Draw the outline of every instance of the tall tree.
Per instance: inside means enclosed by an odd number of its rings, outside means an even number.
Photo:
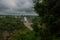
[[[34,8],[36,12],[39,14],[39,17],[40,17],[40,23],[38,25],[40,24],[41,26],[39,26],[40,27],[40,30],[37,29],[39,34],[40,33],[41,38],[42,37],[42,40],[52,40],[52,36],[58,34],[58,33],[60,34],[60,21],[59,20],[60,20],[60,5],[59,5],[60,4],[60,0],[42,0],[42,2],[40,0],[34,0],[34,3],[35,3]],[[35,25],[32,25],[35,26]],[[41,26],[43,26],[41,27]],[[34,30],[36,32],[36,31]],[[40,2],[41,2],[41,3]],[[35,24],[35,23],[34,23]],[[36,26],[37,27],[37,26]]]

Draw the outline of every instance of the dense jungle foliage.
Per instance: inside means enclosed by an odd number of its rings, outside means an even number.
[[[33,0],[34,4],[34,10],[39,16],[34,18],[32,21],[32,23],[31,27],[33,28],[33,31],[32,31],[25,27],[24,23],[22,21],[21,22],[19,18],[17,18],[10,16],[11,17],[8,16],[4,17],[0,17],[0,40],[4,40],[4,37],[3,35],[7,35],[5,33],[6,30],[9,35],[8,36],[4,36],[7,38],[5,40],[60,40],[60,0]],[[3,33],[4,33],[5,34],[3,34]]]

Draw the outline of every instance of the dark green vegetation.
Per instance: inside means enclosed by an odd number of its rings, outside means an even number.
[[[0,40],[4,40],[4,38],[2,38],[3,33],[6,31],[8,32],[7,35],[8,33],[10,37],[10,33],[14,34],[12,33],[16,30],[20,30],[21,31],[25,29],[25,24],[24,26],[23,22],[21,22],[19,18],[18,18],[7,16],[3,17],[0,17]]]
[[[14,34],[11,38],[11,40],[40,40],[40,37],[36,36],[36,34],[35,33],[28,30],[27,30]]]
[[[54,40],[52,39],[56,40],[60,40],[59,37],[60,39],[60,7],[59,3],[60,5],[60,0],[43,0],[41,4],[40,1],[41,0],[34,0],[35,6],[34,4],[34,8],[37,14],[38,12],[39,16],[38,20],[35,20],[34,24],[32,25],[34,29],[35,33],[36,32],[39,36],[40,34],[41,40]]]
[[[35,32],[31,31],[27,28],[25,26],[21,20],[20,22],[20,18],[16,18],[12,16],[4,16],[6,17],[2,16],[2,18],[0,15],[0,40],[40,40],[40,37],[38,36],[37,35]]]
[[[22,30],[25,28],[23,22],[21,22],[19,18],[11,17],[7,16],[5,17],[0,17],[0,30],[6,31],[10,31],[19,30],[21,29]]]
[[[35,5],[34,6],[35,12],[39,14],[39,16],[33,19],[32,22],[33,23],[32,26],[34,30],[32,31],[31,31],[25,27],[26,26],[22,23],[24,22],[21,22],[19,18],[9,17],[8,16],[0,18],[0,38],[2,37],[2,33],[5,31],[9,32],[10,33],[12,33],[12,35],[10,34],[10,36],[6,37],[11,39],[9,40],[60,40],[60,7],[59,3],[60,5],[60,0],[43,0],[40,4],[40,0],[34,0]],[[15,33],[12,32],[16,31],[15,32]],[[3,38],[1,39],[2,40],[3,40]],[[7,38],[6,40],[8,40]]]

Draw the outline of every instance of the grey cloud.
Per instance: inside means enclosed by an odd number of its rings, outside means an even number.
[[[32,6],[33,8],[33,4],[32,0],[0,0],[0,14],[34,14],[34,12]]]

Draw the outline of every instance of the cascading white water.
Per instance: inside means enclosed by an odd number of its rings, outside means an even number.
[[[24,17],[24,21],[27,22],[28,22],[27,17]]]

